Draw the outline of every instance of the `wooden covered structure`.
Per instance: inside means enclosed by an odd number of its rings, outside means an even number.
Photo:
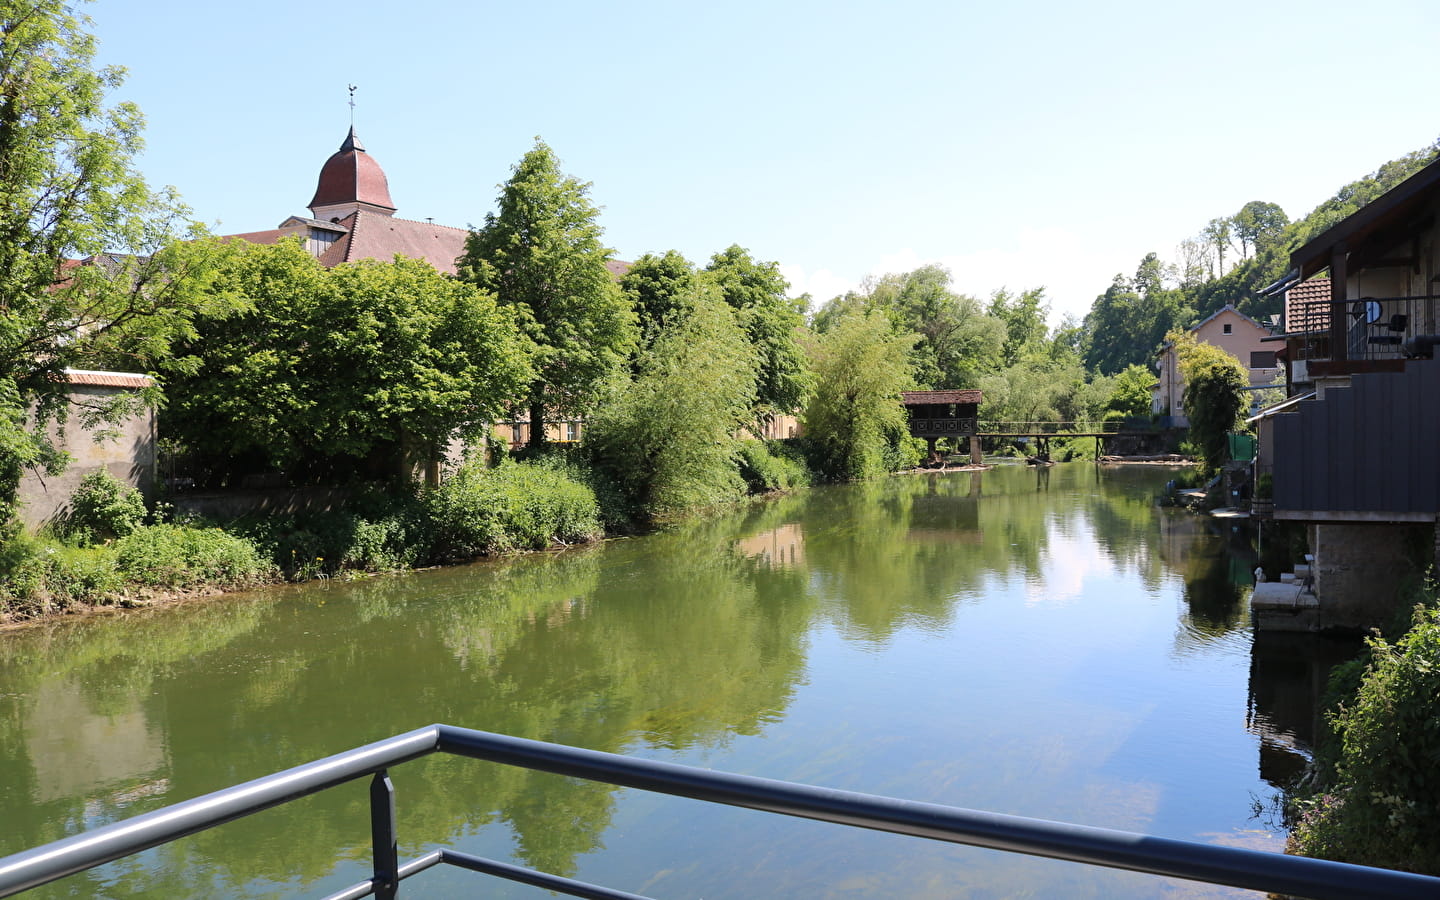
[[[907,411],[910,435],[926,439],[930,457],[935,458],[937,441],[941,438],[955,438],[958,443],[961,438],[969,438],[972,462],[979,464],[982,460],[977,436],[978,428],[978,407],[982,400],[982,392],[978,390],[932,390],[902,392],[902,402]]]

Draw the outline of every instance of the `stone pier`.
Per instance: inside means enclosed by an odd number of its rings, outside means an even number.
[[[1309,541],[1313,557],[1314,592],[1319,599],[1320,627],[1326,629],[1364,630],[1386,623],[1400,610],[1413,603],[1414,597],[1401,594],[1404,589],[1418,585],[1424,563],[1416,556],[1427,556],[1425,550],[1435,546],[1432,525],[1369,523],[1334,523],[1309,525]]]

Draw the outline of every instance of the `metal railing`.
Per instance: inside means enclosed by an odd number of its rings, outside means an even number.
[[[395,793],[387,769],[437,751],[642,790],[893,833],[1322,900],[1440,897],[1440,878],[1346,864],[815,787],[588,750],[443,725],[433,725],[0,859],[0,898],[8,896],[368,775],[370,779],[373,876],[332,895],[326,900],[354,900],[369,896],[394,900],[400,881],[439,864],[450,865],[578,897],[635,900],[637,895],[441,848],[403,863],[399,858],[395,819]]]
[[[1091,434],[1096,433],[1114,434],[1129,430],[1149,430],[1149,422],[1145,423],[1143,427],[1136,423],[1127,429],[1127,423],[1112,419],[1107,421],[1014,421],[980,420],[977,427],[981,434],[1016,434],[1064,436],[1069,433]]]
[[[1437,296],[1367,298],[1343,301],[1326,300],[1291,304],[1285,331],[1301,337],[1293,359],[1321,361],[1355,361],[1400,359],[1432,355],[1437,331]]]

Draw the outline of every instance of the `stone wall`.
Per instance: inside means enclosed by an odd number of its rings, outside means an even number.
[[[105,470],[118,479],[139,488],[149,498],[153,493],[156,456],[156,430],[153,410],[147,410],[114,426],[106,426],[104,431],[82,428],[74,416],[64,428],[54,424],[49,427],[50,440],[70,453],[72,460],[61,475],[47,476],[27,471],[19,484],[20,518],[29,527],[36,528],[51,520],[66,504],[82,478],[96,471]],[[129,388],[100,385],[72,384],[71,393],[77,402],[105,399]],[[100,437],[103,432],[110,432],[110,436]]]
[[[1309,526],[1310,545],[1314,559],[1314,590],[1319,599],[1320,625],[1322,629],[1364,630],[1385,624],[1416,599],[1404,590],[1418,585],[1429,549],[1435,540],[1433,525],[1366,524],[1318,524]]]

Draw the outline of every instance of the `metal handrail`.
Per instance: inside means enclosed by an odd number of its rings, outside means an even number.
[[[398,861],[393,791],[387,768],[437,751],[600,782],[717,803],[919,837],[1322,900],[1372,900],[1376,898],[1434,898],[1440,895],[1440,878],[1308,858],[1206,844],[836,790],[636,758],[442,725],[433,725],[0,859],[0,898],[8,896],[370,774],[374,876],[332,895],[331,900],[372,896],[392,900],[399,882],[437,864],[453,865],[575,896],[622,900],[638,896],[447,849],[438,850],[404,863]]]

